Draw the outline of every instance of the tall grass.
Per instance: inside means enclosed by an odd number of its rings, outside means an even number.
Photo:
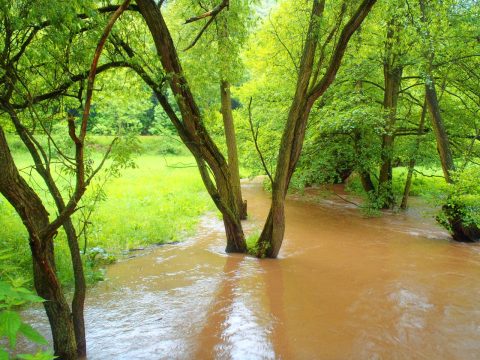
[[[91,259],[88,248],[100,252],[103,258],[110,259],[120,256],[128,250],[149,245],[180,241],[193,231],[201,214],[215,208],[204,188],[193,158],[187,155],[185,150],[170,140],[157,137],[140,138],[140,154],[135,159],[136,167],[123,170],[120,176],[109,180],[104,188],[106,197],[97,204],[88,223],[86,235],[79,238],[81,250],[87,245],[87,252],[85,258],[89,280],[98,279],[98,272],[89,266]],[[0,248],[8,250],[15,255],[14,260],[0,260],[0,276],[22,277],[31,281],[31,259],[26,230],[15,211],[0,194]],[[55,246],[57,269],[62,283],[71,284],[72,274],[65,234],[61,230],[55,240]],[[28,167],[32,160],[13,139],[15,157],[19,167]],[[106,137],[97,137],[93,143],[94,151],[102,151],[109,141]],[[56,212],[46,193],[39,191],[53,216]],[[39,189],[40,182],[37,176],[27,177],[33,187]],[[79,222],[79,213],[74,216],[74,224]]]

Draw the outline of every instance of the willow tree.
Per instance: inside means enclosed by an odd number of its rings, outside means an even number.
[[[61,84],[54,81],[55,85],[47,90],[40,85],[50,74],[54,78],[59,75],[55,63],[52,73],[29,79],[24,79],[24,72],[31,75],[30,71],[51,63],[45,62],[32,67],[30,61],[40,61],[31,54],[41,55],[42,41],[48,42],[48,35],[44,30],[52,27],[52,16],[46,20],[41,11],[37,13],[31,10],[30,4],[22,3],[9,4],[1,3],[0,14],[4,31],[2,41],[4,51],[0,57],[0,68],[2,72],[2,84],[0,97],[0,109],[8,115],[17,133],[32,157],[35,168],[45,183],[57,207],[58,213],[52,220],[43,201],[38,194],[21,175],[10,150],[3,126],[0,123],[0,192],[12,205],[20,217],[28,233],[33,263],[34,286],[38,294],[45,299],[44,305],[51,327],[54,344],[55,355],[63,359],[75,359],[86,355],[86,347],[83,311],[85,295],[85,282],[76,233],[71,218],[89,184],[104,164],[105,158],[96,169],[91,169],[86,165],[85,154],[85,140],[94,80],[98,67],[99,58],[108,35],[115,22],[128,5],[128,0],[121,6],[117,7],[106,27],[98,44],[90,71],[85,74],[74,75],[68,74],[67,79]],[[52,175],[51,160],[51,147],[47,151],[37,139],[34,132],[22,120],[21,111],[27,109],[31,114],[31,121],[42,129],[48,138],[48,144],[61,153],[61,149],[56,146],[35,105],[43,101],[60,97],[74,82],[86,78],[88,79],[84,112],[79,129],[77,129],[74,118],[70,115],[64,125],[76,150],[73,158],[62,154],[63,158],[68,161],[75,172],[75,187],[66,201]],[[54,238],[62,225],[66,232],[72,260],[75,282],[75,289],[71,310],[56,272],[54,249]],[[77,15],[72,7],[64,10],[73,10],[69,15],[76,19],[83,19],[87,15]],[[39,95],[32,88],[45,91]],[[51,10],[47,5],[46,14]]]
[[[180,137],[195,158],[203,181],[209,194],[222,215],[226,233],[227,241],[226,252],[246,252],[246,244],[241,222],[241,201],[237,198],[237,194],[228,162],[210,135],[205,125],[203,116],[184,73],[175,45],[160,8],[153,0],[137,0],[138,7],[152,36],[165,75],[165,80],[174,98],[180,113],[181,119],[177,114],[161,87],[153,85],[157,98],[175,127]],[[227,5],[229,1],[222,1],[220,4],[200,17],[214,19]]]
[[[276,257],[283,241],[285,228],[285,199],[289,184],[300,156],[309,115],[314,104],[325,92],[333,82],[339,69],[350,39],[366,17],[375,3],[375,0],[363,0],[354,11],[352,16],[346,21],[349,5],[346,1],[338,6],[336,20],[330,30],[323,29],[326,5],[325,1],[314,0],[310,14],[310,18],[301,60],[298,72],[295,94],[290,108],[281,141],[277,161],[276,170],[272,186],[272,204],[265,225],[258,241],[258,256]],[[324,36],[320,36],[323,30]]]

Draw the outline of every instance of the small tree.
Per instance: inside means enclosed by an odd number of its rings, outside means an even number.
[[[327,34],[317,56],[317,50],[320,40],[321,19],[324,15],[325,1],[314,0],[311,12],[309,24],[298,73],[297,81],[294,98],[291,105],[281,141],[276,170],[272,186],[272,203],[268,217],[258,242],[258,256],[277,257],[283,240],[285,228],[285,216],[284,203],[290,181],[301,153],[307,123],[310,112],[316,100],[322,96],[334,80],[351,37],[361,24],[375,3],[375,0],[363,0],[347,23],[342,26],[347,6],[346,1],[341,5],[338,20],[333,27]],[[337,35],[338,39],[334,46],[330,58],[326,52]],[[322,76],[320,70],[325,70]]]
[[[64,156],[75,169],[75,188],[68,201],[64,201],[60,191],[52,176],[48,154],[31,132],[22,123],[15,108],[25,107],[35,113],[34,103],[60,95],[72,83],[72,79],[62,86],[47,93],[36,97],[31,96],[28,88],[17,73],[17,64],[37,34],[43,29],[51,25],[49,21],[30,27],[19,27],[18,22],[14,25],[11,21],[8,6],[2,7],[3,23],[5,27],[4,45],[7,50],[2,53],[3,58],[1,62],[5,83],[0,101],[0,108],[8,114],[20,137],[31,154],[38,172],[44,180],[56,204],[59,213],[54,220],[50,220],[47,209],[36,192],[22,177],[11,154],[3,127],[0,124],[0,191],[13,206],[21,218],[28,232],[33,261],[34,284],[38,294],[47,301],[44,304],[51,326],[54,343],[55,354],[64,359],[76,359],[77,355],[84,356],[86,352],[83,311],[83,304],[85,296],[85,283],[81,259],[75,230],[70,218],[86,190],[88,185],[104,164],[106,156],[97,168],[91,169],[86,165],[84,155],[86,134],[94,81],[100,55],[108,35],[116,20],[128,6],[129,0],[117,8],[107,25],[98,44],[88,77],[85,106],[81,123],[78,132],[73,115],[68,117],[68,133],[75,147],[74,159]],[[71,252],[76,287],[72,305],[73,317],[56,273],[53,239],[61,225],[65,228]],[[27,90],[28,97],[26,104],[15,104],[18,83]],[[21,38],[23,43],[17,44],[12,40]],[[23,31],[24,37],[19,36]]]
[[[180,119],[165,94],[160,84],[153,82],[151,85],[166,113],[174,125],[180,137],[195,158],[203,181],[209,194],[217,207],[222,214],[226,232],[227,241],[226,252],[246,252],[246,244],[241,222],[241,201],[238,199],[228,162],[223,155],[205,127],[202,115],[185,76],[173,41],[160,9],[153,0],[137,0],[138,6],[152,36],[166,77],[166,81],[174,97],[181,115]],[[228,5],[228,1],[224,1],[211,11],[200,16],[213,18]]]

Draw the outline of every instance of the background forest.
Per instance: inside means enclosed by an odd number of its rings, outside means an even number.
[[[140,1],[115,5],[107,1],[82,0],[65,2],[0,0],[0,191],[0,317],[12,327],[0,326],[0,335],[9,338],[9,348],[14,348],[17,332],[43,345],[44,340],[17,317],[16,306],[60,295],[62,287],[74,292],[73,308],[83,309],[85,286],[103,279],[103,266],[137,248],[181,240],[194,231],[200,215],[217,209],[225,224],[228,252],[248,252],[259,257],[277,257],[283,236],[275,231],[277,195],[285,184],[290,192],[302,192],[305,187],[342,184],[366,216],[381,216],[383,210],[406,211],[410,197],[415,196],[435,210],[436,219],[457,241],[472,242],[480,240],[480,2],[461,0],[434,2],[417,0],[351,1],[224,1],[212,0]],[[266,190],[273,191],[272,209],[264,231],[246,242],[240,222],[246,215],[238,179],[263,175]],[[283,156],[294,105],[307,110],[292,129],[291,150],[285,163]],[[82,310],[72,330],[82,355]],[[56,354],[71,359],[71,350],[59,348],[65,337],[54,334]],[[153,24],[155,11],[161,12],[166,26]],[[307,81],[304,104],[299,97],[302,77]],[[53,278],[40,264],[52,262]],[[284,182],[280,166],[289,163]],[[105,32],[117,11],[119,19]],[[98,68],[89,71],[97,54]],[[34,286],[40,298],[29,295]],[[69,313],[65,298],[60,307]]]

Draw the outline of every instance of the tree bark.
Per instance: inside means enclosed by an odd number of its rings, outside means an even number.
[[[388,25],[384,64],[384,95],[383,106],[385,114],[385,122],[384,133],[382,136],[381,159],[381,163],[379,175],[378,195],[382,201],[382,209],[392,208],[395,204],[395,198],[393,193],[392,182],[393,178],[392,173],[392,162],[394,146],[394,131],[396,119],[398,100],[403,68],[398,62],[398,55],[397,57],[399,42],[399,29],[394,19]]]
[[[416,162],[415,155],[417,153],[420,146],[421,136],[424,132],[424,128],[427,109],[426,100],[425,100],[422,108],[421,117],[418,128],[418,133],[415,142],[414,150],[411,158],[409,162],[408,170],[402,199],[401,203],[400,208],[404,210],[407,209],[408,204],[408,200],[411,186],[413,174],[415,167]]]
[[[55,354],[61,359],[77,359],[77,348],[74,327],[69,306],[65,298],[59,281],[56,275],[54,256],[53,235],[43,236],[44,230],[49,224],[48,213],[38,196],[20,175],[13,161],[2,127],[0,127],[0,174],[0,191],[16,210],[20,216],[28,232],[33,261],[34,284],[38,295],[45,299],[44,305],[51,327]]]
[[[221,111],[224,125],[225,137],[227,146],[228,160],[228,164],[230,169],[232,185],[238,203],[238,207],[240,211],[240,219],[244,221],[247,217],[247,211],[246,204],[243,200],[241,189],[239,169],[239,164],[234,120],[231,105],[231,99],[230,84],[227,80],[222,80],[220,85],[221,101]]]
[[[162,106],[177,130],[182,140],[195,158],[205,185],[212,199],[222,214],[226,226],[227,242],[226,250],[230,252],[246,252],[246,243],[240,219],[240,213],[239,202],[236,196],[228,163],[206,130],[198,107],[182,69],[175,46],[160,10],[153,0],[137,0],[138,7],[152,35],[163,68],[168,77],[168,83],[178,105],[182,118],[182,122],[176,115],[165,96],[157,89],[156,94]],[[209,170],[213,173],[213,182],[210,177]],[[231,229],[233,223],[235,230]]]
[[[364,0],[352,17],[343,28],[325,73],[318,83],[311,83],[312,79],[316,79],[316,74],[313,74],[313,67],[319,36],[321,19],[324,9],[325,1],[314,0],[310,20],[299,70],[294,98],[288,116],[281,141],[274,180],[272,187],[272,201],[270,211],[257,245],[259,250],[256,256],[276,258],[283,242],[285,227],[285,199],[290,181],[301,153],[308,118],[313,104],[326,91],[333,81],[338,70],[350,38],[365,18],[374,4],[375,0]]]
[[[455,167],[447,133],[445,128],[440,109],[433,76],[429,73],[427,76],[425,88],[427,105],[431,116],[431,121],[437,143],[437,149],[440,158],[441,164],[445,179],[448,183],[452,183],[451,172],[455,171]]]

